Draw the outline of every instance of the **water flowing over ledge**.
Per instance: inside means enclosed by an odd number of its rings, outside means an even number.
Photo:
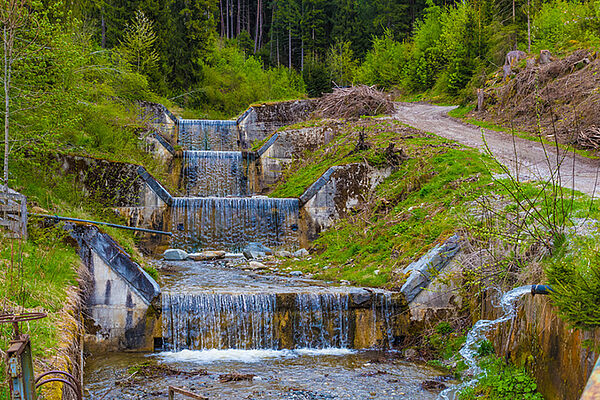
[[[186,192],[188,196],[214,196],[218,197],[235,196],[243,196],[248,194],[247,183],[247,178],[244,174],[244,169],[242,153],[233,151],[184,151],[184,169],[183,174],[186,184]]]
[[[343,356],[355,353],[355,350],[340,348],[330,348],[320,349],[302,348],[293,350],[286,349],[282,350],[264,349],[243,350],[237,349],[231,349],[187,350],[183,350],[176,352],[162,352],[157,355],[158,358],[166,362],[185,362],[208,363],[223,361],[234,361],[248,363],[253,363],[262,361],[266,359],[288,358],[294,358],[302,356]]]
[[[362,304],[356,304],[357,298],[347,292],[320,292],[235,293],[163,293],[163,347],[167,351],[220,349],[255,350],[301,349],[391,348],[399,334],[399,327],[394,324],[393,319],[400,311],[397,300],[388,292],[374,293],[367,298],[361,299]]]
[[[217,250],[240,251],[250,243],[257,242],[272,248],[284,247],[292,249],[296,247],[298,242],[298,212],[299,204],[297,199],[278,199],[262,197],[243,198],[197,197],[174,198],[171,211],[171,230],[173,234],[172,246],[189,251],[204,250]]]
[[[233,151],[239,149],[239,136],[238,132],[237,121],[233,120],[207,120],[179,119],[179,144],[188,150]]]

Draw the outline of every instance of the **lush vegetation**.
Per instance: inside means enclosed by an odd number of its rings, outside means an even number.
[[[33,353],[38,373],[41,367],[40,360],[44,358],[49,359],[56,355],[59,347],[66,345],[67,333],[61,329],[70,317],[67,299],[70,294],[75,298],[77,271],[80,262],[74,248],[63,242],[64,234],[61,229],[30,229],[30,236],[27,242],[0,240],[0,301],[2,312],[44,312],[48,314],[47,318],[22,324],[20,329],[31,337]],[[13,334],[12,325],[2,324],[0,328],[0,349],[6,349]],[[3,383],[0,387],[0,398],[8,398],[7,387]],[[4,363],[0,363],[0,379],[4,382],[3,373]]]

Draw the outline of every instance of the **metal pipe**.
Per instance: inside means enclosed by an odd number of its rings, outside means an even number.
[[[80,399],[82,396],[82,389],[80,384],[78,380],[71,374],[67,372],[63,371],[56,370],[52,370],[44,373],[36,377],[35,382],[36,384],[45,377],[51,375],[60,375],[64,376],[73,382],[76,387],[77,395]]]
[[[68,217],[63,217],[55,215],[38,214],[32,213],[27,213],[31,216],[53,219],[71,221],[81,222],[94,224],[99,225],[103,225],[116,228],[144,232],[171,236],[174,235],[170,232],[133,227],[115,224],[103,222],[88,220],[81,219]]]
[[[77,388],[73,383],[68,380],[61,378],[52,378],[45,380],[41,381],[36,384],[36,389],[48,383],[55,382],[59,382],[64,384],[68,386],[74,391],[76,396],[78,400],[81,400],[82,398],[81,394],[78,392]]]
[[[554,292],[553,288],[549,285],[531,285],[531,294],[534,295],[539,294],[544,295],[548,295],[552,292]]]

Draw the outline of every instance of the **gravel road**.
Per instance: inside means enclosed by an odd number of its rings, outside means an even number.
[[[554,147],[515,137],[508,133],[484,129],[484,136],[487,143],[494,156],[514,173],[518,172],[521,179],[549,180],[553,173],[556,177],[557,167],[560,163],[560,172],[563,187],[574,188],[579,191],[594,196],[600,195],[600,188],[595,189],[600,182],[598,175],[600,166],[600,160],[594,160],[570,153],[566,155],[564,151],[557,153]],[[470,147],[484,149],[484,142],[482,136],[482,128],[451,118],[446,114],[455,107],[451,107],[417,103],[397,103],[394,118],[413,127],[453,140]]]

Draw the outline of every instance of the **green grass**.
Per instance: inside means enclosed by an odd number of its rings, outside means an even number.
[[[348,124],[336,131],[334,141],[295,160],[271,195],[278,197],[297,197],[324,172],[331,166],[365,161],[375,167],[385,166],[383,151],[391,140],[411,158],[398,167],[396,171],[379,185],[368,201],[368,206],[357,213],[337,222],[335,227],[324,232],[312,245],[317,251],[310,260],[293,261],[293,267],[312,273],[318,278],[328,280],[347,280],[358,285],[381,286],[396,286],[404,280],[401,270],[432,247],[436,243],[453,234],[461,225],[462,216],[466,213],[473,198],[487,191],[492,180],[487,164],[488,160],[477,151],[462,147],[450,141],[412,129],[393,121],[363,120],[360,125]],[[358,135],[364,128],[370,148],[356,153],[352,152],[356,144]]]
[[[537,392],[537,385],[532,377],[525,369],[506,363],[502,360],[494,355],[484,357],[480,361],[480,365],[486,372],[479,380],[475,387],[466,387],[459,392],[459,400],[473,400],[477,399],[486,400],[516,399],[529,400],[543,400],[542,395]]]
[[[47,318],[21,324],[21,331],[31,336],[34,359],[44,358],[48,360],[55,355],[60,343],[61,328],[64,324],[62,312],[66,301],[68,288],[76,285],[76,271],[80,262],[74,248],[64,243],[62,239],[64,232],[58,229],[30,229],[30,239],[26,242],[4,239],[0,240],[0,305],[3,312],[44,312],[48,314]],[[5,350],[12,337],[12,326],[3,323],[0,327],[0,348]],[[7,398],[6,388],[3,384],[0,390],[0,398]],[[0,367],[0,381],[4,381],[4,372]]]

